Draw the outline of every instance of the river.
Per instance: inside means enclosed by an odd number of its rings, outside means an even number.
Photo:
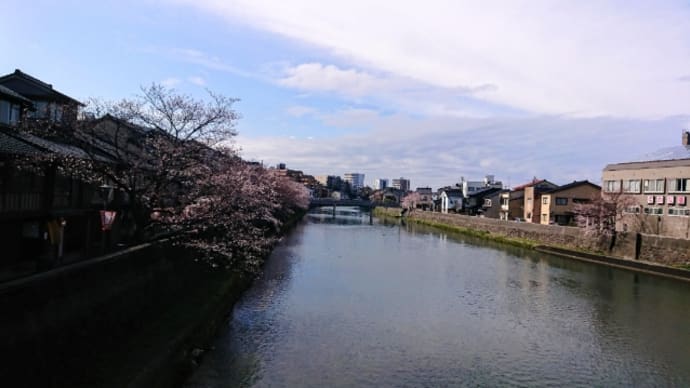
[[[413,225],[404,225],[376,218],[370,226],[368,215],[351,208],[336,215],[312,213],[280,244],[267,262],[264,273],[236,304],[230,320],[185,386],[189,387],[284,386],[293,387],[478,386],[690,386],[690,283],[580,262]]]

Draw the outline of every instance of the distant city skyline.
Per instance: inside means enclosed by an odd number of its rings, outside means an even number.
[[[339,174],[357,170],[369,177],[409,177],[415,186],[441,187],[458,181],[461,175],[474,180],[491,173],[506,184],[521,184],[536,176],[560,183],[586,179],[599,183],[606,164],[634,159],[661,148],[674,146],[681,131],[690,127],[690,3],[677,1],[571,3],[531,2],[529,7],[513,2],[446,1],[375,3],[358,0],[332,4],[303,0],[282,3],[264,0],[181,0],[101,2],[94,3],[11,0],[5,3],[0,44],[0,73],[7,74],[18,68],[40,79],[49,80],[57,90],[86,102],[90,98],[121,99],[137,94],[140,86],[155,82],[201,98],[207,89],[241,99],[234,105],[241,115],[233,141],[243,157],[271,166],[281,162],[312,175]]]

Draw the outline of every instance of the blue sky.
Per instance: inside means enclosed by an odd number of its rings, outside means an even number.
[[[514,186],[537,176],[559,183],[583,179],[599,182],[602,168],[608,163],[628,160],[657,149],[679,144],[682,129],[690,127],[690,5],[686,2],[569,2],[539,1],[469,2],[432,0],[425,2],[351,0],[346,2],[243,0],[239,1],[199,0],[91,2],[67,1],[9,1],[0,28],[0,73],[8,73],[18,68],[51,84],[60,91],[79,99],[132,97],[142,85],[158,82],[202,98],[206,88],[242,100],[235,105],[242,117],[237,126],[239,134],[234,140],[245,158],[272,164],[280,162],[314,175],[364,172],[368,184],[376,178],[410,177],[414,186],[455,184],[462,176],[475,181],[489,173]]]

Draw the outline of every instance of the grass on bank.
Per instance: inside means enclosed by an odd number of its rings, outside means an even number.
[[[519,247],[533,249],[542,244],[536,241],[526,239],[510,237],[494,234],[488,231],[452,225],[444,223],[422,219],[405,217],[406,222],[413,222],[417,224],[433,227],[442,230],[450,232],[455,232],[464,235],[511,245]],[[377,208],[374,209],[374,215],[378,217],[400,217],[400,209]]]

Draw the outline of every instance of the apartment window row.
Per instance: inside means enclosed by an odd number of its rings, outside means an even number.
[[[667,213],[671,216],[690,216],[690,208],[669,208]]]
[[[639,180],[624,180],[623,183],[623,192],[626,193],[640,193],[641,191],[641,181]]]
[[[690,178],[660,178],[658,179],[650,179],[606,180],[604,181],[603,188],[604,192],[611,193],[620,193],[622,188],[622,193],[638,194],[642,192],[647,193],[664,193],[666,188],[666,182],[669,193],[683,193],[690,192]]]
[[[661,207],[645,207],[644,209],[644,213],[650,215],[663,215],[663,208]]]
[[[690,216],[690,208],[682,207],[670,207],[667,212],[669,216]],[[663,207],[656,206],[644,207],[644,214],[651,215],[663,215],[664,213]],[[623,213],[628,214],[640,214],[642,210],[640,206],[628,206],[623,209]]]
[[[630,214],[639,214],[641,210],[640,206],[627,206],[623,209],[623,213]]]

